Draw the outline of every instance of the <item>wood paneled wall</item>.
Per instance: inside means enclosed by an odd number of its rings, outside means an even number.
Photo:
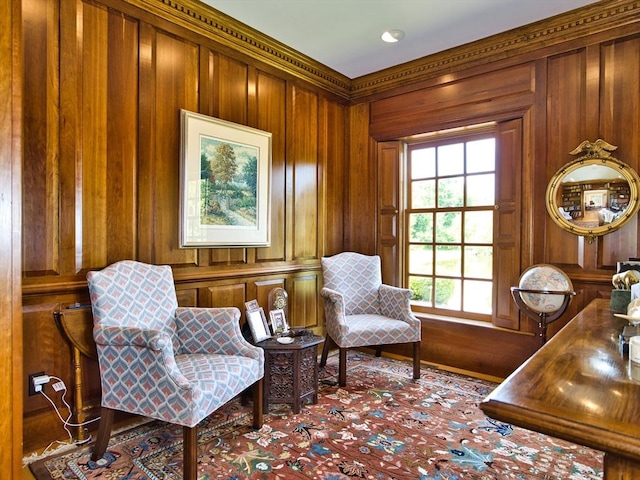
[[[244,302],[256,298],[266,310],[270,289],[284,286],[290,295],[289,323],[321,331],[320,258],[343,248],[343,213],[347,106],[340,97],[216,44],[210,40],[120,1],[24,0],[25,87],[29,93],[25,105],[25,139],[23,214],[23,304],[25,349],[31,353],[23,359],[25,374],[41,371],[58,376],[71,386],[70,349],[56,328],[52,313],[64,305],[87,302],[86,273],[125,258],[173,266],[180,305],[244,307]],[[180,109],[190,110],[272,132],[271,246],[262,248],[179,249]],[[24,380],[25,452],[65,435],[44,398],[27,396]],[[94,404],[99,401],[99,382],[93,362],[85,360],[89,372],[85,386]]]
[[[3,313],[0,317],[0,377],[3,383],[0,392],[0,409],[2,416],[0,423],[0,468],[3,478],[21,478],[22,445],[20,441],[23,435],[21,390],[23,385],[22,364],[23,349],[22,344],[20,256],[21,248],[20,236],[21,214],[21,171],[22,149],[21,136],[23,120],[22,104],[23,92],[22,82],[21,5],[19,0],[1,0],[0,7],[3,14],[0,18],[0,273],[0,309]]]

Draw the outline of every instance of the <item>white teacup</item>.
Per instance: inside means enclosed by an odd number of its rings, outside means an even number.
[[[640,336],[634,336],[629,339],[629,357],[630,361],[640,365]]]

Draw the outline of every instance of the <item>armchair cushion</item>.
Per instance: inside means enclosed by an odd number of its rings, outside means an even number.
[[[334,331],[328,324],[327,329],[329,334],[335,341],[339,347],[348,348],[379,345],[387,345],[420,341],[419,329],[417,330],[414,325],[398,320],[375,314],[356,315],[346,316],[343,329],[339,333]]]
[[[237,355],[249,357],[257,361],[263,370],[264,362],[264,354],[262,348],[257,348],[247,342],[238,328],[240,313],[236,308],[210,308],[178,307],[176,311],[176,324],[180,346],[180,353],[205,353],[227,355]]]

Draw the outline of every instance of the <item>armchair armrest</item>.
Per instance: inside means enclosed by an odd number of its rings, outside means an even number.
[[[348,330],[348,327],[346,322],[344,300],[343,295],[336,291],[326,287],[321,288],[321,295],[324,299],[325,320],[328,333],[334,339],[346,334]]]
[[[258,360],[262,365],[264,358],[263,350],[250,344],[242,335],[239,324],[240,312],[236,307],[214,308],[188,307],[179,307],[176,311],[176,317],[177,333],[180,340],[181,348],[188,353],[202,353],[243,356]]]
[[[338,305],[344,313],[344,299],[342,294],[336,291],[326,287],[321,288],[321,296],[326,300]]]
[[[103,354],[107,357],[135,358],[142,364],[146,365],[148,369],[156,378],[171,378],[179,388],[189,388],[189,382],[178,369],[175,362],[172,339],[169,333],[157,330],[145,330],[135,327],[104,326],[97,323],[92,331],[99,353],[99,359]],[[111,366],[100,362],[103,383],[117,383],[120,378],[120,372],[110,372]],[[103,387],[103,396],[106,391]]]
[[[420,322],[413,314],[410,303],[412,293],[410,289],[406,289],[383,284],[381,284],[379,289],[380,307],[382,315],[400,320],[419,328]]]
[[[331,316],[335,318],[340,322],[344,322],[345,310],[344,302],[344,298],[342,294],[336,291],[326,287],[321,288],[321,295],[325,301],[325,314]]]
[[[129,346],[149,348],[158,351],[172,344],[170,335],[168,333],[156,330],[144,330],[134,327],[103,326],[99,324],[93,327],[93,335],[96,345],[122,347]]]

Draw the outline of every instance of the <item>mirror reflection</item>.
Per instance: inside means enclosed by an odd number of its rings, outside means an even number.
[[[556,224],[568,232],[585,237],[591,243],[596,237],[615,231],[623,226],[636,215],[640,206],[638,202],[638,186],[640,179],[637,173],[626,164],[612,156],[611,152],[618,148],[600,139],[594,142],[584,141],[571,153],[579,157],[568,163],[553,176],[548,185],[545,199],[548,213]]]
[[[567,174],[562,178],[560,187],[557,192],[557,202],[560,214],[569,222],[578,226],[593,228],[609,224],[622,217],[629,204],[630,190],[629,183],[621,173],[610,167],[595,164],[581,167]]]

